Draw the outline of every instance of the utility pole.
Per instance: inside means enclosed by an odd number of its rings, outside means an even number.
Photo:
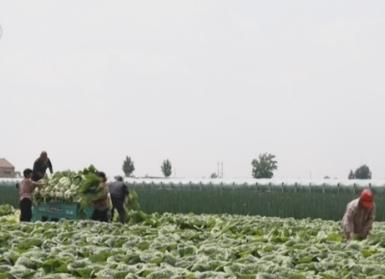
[[[223,178],[224,169],[223,164],[223,162],[222,161],[218,161],[217,164],[217,177],[219,178]]]
[[[223,166],[223,162],[221,162],[221,178],[223,178],[223,173],[224,167]]]

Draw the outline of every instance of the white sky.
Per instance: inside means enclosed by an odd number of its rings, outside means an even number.
[[[4,32],[0,42],[0,115],[1,119],[0,156],[8,159],[20,170],[30,166],[42,150],[47,150],[56,170],[82,168],[91,162],[111,176],[120,172],[123,160],[127,154],[134,159],[137,175],[161,175],[160,164],[166,158],[170,159],[178,177],[204,177],[217,170],[217,161],[224,161],[224,177],[249,177],[251,173],[251,160],[264,151],[277,155],[279,169],[275,174],[279,178],[321,178],[326,175],[345,179],[349,170],[365,163],[369,165],[376,179],[385,179],[385,139],[384,122],[385,84],[385,1],[223,1],[22,1],[2,0],[0,4],[0,24]]]

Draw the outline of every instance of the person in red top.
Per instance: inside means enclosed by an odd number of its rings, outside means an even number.
[[[32,194],[36,187],[41,187],[41,184],[40,184],[31,180],[33,170],[29,169],[25,169],[23,172],[24,178],[19,185],[20,203],[20,222],[30,222],[32,218]]]
[[[372,226],[375,216],[375,206],[373,194],[370,189],[365,189],[361,192],[360,197],[350,202],[347,206],[346,211],[343,217],[342,222],[342,227],[345,236],[348,241],[354,238],[363,239],[367,237],[372,228]]]

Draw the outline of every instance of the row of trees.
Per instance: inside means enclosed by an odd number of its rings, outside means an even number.
[[[134,163],[130,156],[126,156],[126,158],[123,163],[122,169],[125,176],[128,177],[132,176],[133,173],[135,169]],[[163,174],[166,178],[172,175],[172,166],[170,160],[167,159],[163,161],[161,165],[161,170]]]
[[[253,160],[252,163],[253,168],[252,170],[252,174],[254,178],[273,178],[273,171],[277,169],[277,162],[274,155],[267,153],[265,153],[260,155],[258,159]],[[372,173],[369,167],[364,164],[356,169],[355,171],[351,170],[348,176],[348,179],[372,179]]]
[[[257,159],[252,160],[251,164],[252,166],[252,176],[255,178],[272,178],[276,169],[277,171],[278,165],[276,158],[275,160],[275,155],[268,153],[264,153],[259,155]],[[356,169],[355,171],[351,170],[349,174],[348,179],[372,179],[372,173],[367,165],[363,165]],[[126,177],[131,177],[135,169],[134,163],[131,157],[127,156],[123,163],[123,171]],[[172,172],[172,166],[171,161],[167,159],[162,162],[161,166],[161,170],[163,174],[166,178],[171,176]],[[214,178],[218,178],[217,174],[214,173],[209,177]]]
[[[258,178],[273,178],[273,171],[277,169],[277,162],[274,155],[267,153],[259,155],[259,158],[252,161],[252,171],[253,177]],[[126,156],[122,166],[123,172],[126,177],[131,177],[135,169],[134,163],[130,156]],[[162,162],[161,166],[161,170],[163,174],[166,178],[172,175],[172,166],[171,161],[167,159]],[[219,177],[214,173],[209,177],[214,178]]]
[[[362,165],[353,172],[353,170],[350,170],[348,177],[348,179],[370,179],[372,178],[372,174],[368,166],[366,165]]]

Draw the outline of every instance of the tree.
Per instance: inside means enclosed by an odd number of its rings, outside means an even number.
[[[277,161],[273,159],[275,159],[275,155],[273,155],[269,153],[264,153],[259,155],[259,159],[254,159],[252,162],[252,174],[254,178],[272,178],[273,176],[273,171],[277,169]]]
[[[354,176],[353,170],[350,170],[348,177],[349,180],[355,179],[355,174]]]
[[[127,177],[131,176],[131,175],[134,171],[135,170],[134,163],[130,157],[126,156],[126,158],[124,162],[123,163],[123,164],[122,168],[125,175]]]
[[[361,166],[355,170],[354,175],[356,179],[370,179],[372,178],[372,174],[368,166],[367,165],[363,165]]]
[[[219,177],[218,176],[217,173],[213,172],[210,176],[211,179],[215,179]]]
[[[171,163],[168,159],[164,161],[163,162],[161,166],[161,169],[163,174],[166,178],[170,176],[172,173],[172,167]]]

